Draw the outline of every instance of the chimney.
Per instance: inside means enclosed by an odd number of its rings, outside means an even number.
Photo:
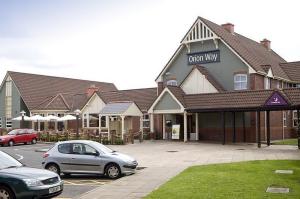
[[[157,85],[157,95],[158,97],[163,90],[164,88],[164,83],[162,82],[158,82]]]
[[[260,42],[267,50],[271,50],[271,41],[267,40],[268,39],[264,39],[261,41]]]
[[[97,87],[93,84],[94,85],[90,85],[90,86],[86,91],[86,93],[87,97],[91,97],[94,93],[95,92],[99,91],[99,88]]]
[[[227,24],[222,24],[221,26],[230,33],[233,34],[234,34],[234,24],[230,23],[225,23]]]

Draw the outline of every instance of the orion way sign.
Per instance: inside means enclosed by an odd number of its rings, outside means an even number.
[[[188,65],[192,65],[201,64],[211,63],[220,62],[220,50],[216,50],[212,51],[200,52],[187,54],[188,58]]]

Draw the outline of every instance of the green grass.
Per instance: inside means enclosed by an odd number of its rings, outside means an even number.
[[[298,145],[298,140],[296,139],[284,139],[286,140],[278,141],[277,141],[272,144],[279,145]]]
[[[190,199],[264,199],[268,198],[277,199],[300,199],[300,160],[268,160],[266,161],[255,161],[226,164],[221,164],[198,166],[194,166],[187,169],[167,182],[158,189],[146,196],[147,199],[163,199],[167,198]],[[266,193],[266,188],[271,185],[286,187],[290,188],[290,193],[286,194],[282,194]],[[275,174],[274,171],[278,169],[290,169],[294,170],[294,174]]]

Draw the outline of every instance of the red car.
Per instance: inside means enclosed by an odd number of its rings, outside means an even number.
[[[11,131],[6,135],[2,136],[0,136],[0,145],[3,146],[5,145],[12,146],[15,144],[21,143],[28,144],[26,143],[36,144],[37,140],[37,133],[32,129],[15,129]]]

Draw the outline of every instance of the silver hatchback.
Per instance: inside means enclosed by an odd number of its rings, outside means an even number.
[[[100,174],[107,175],[109,178],[114,179],[119,177],[123,174],[127,175],[134,173],[136,168],[138,164],[136,160],[129,156],[115,151],[97,142],[85,140],[75,140],[71,141],[66,141],[57,143],[47,152],[43,155],[44,160],[42,163],[44,168],[52,171],[58,174],[64,173],[64,175],[77,174]]]

